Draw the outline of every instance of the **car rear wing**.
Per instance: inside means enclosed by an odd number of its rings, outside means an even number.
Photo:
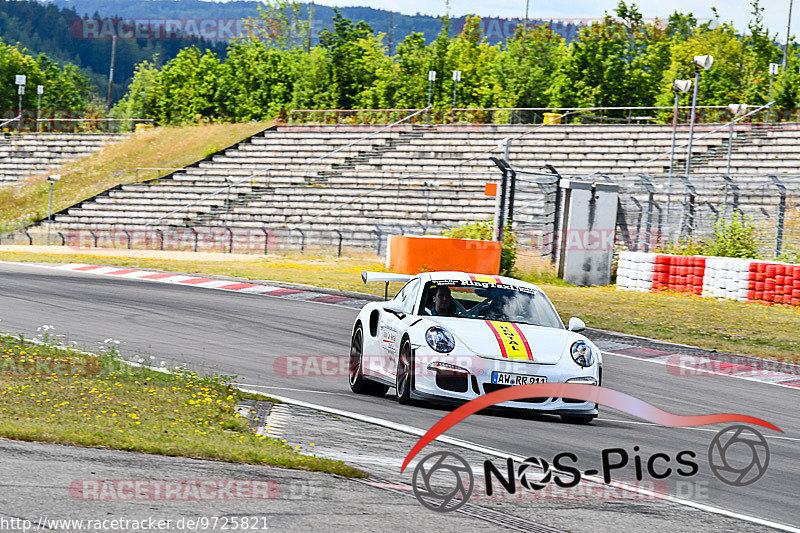
[[[361,276],[364,283],[379,282],[385,282],[385,290],[384,297],[386,301],[388,298],[388,287],[390,282],[407,282],[414,278],[414,275],[390,273],[382,272],[362,271]]]

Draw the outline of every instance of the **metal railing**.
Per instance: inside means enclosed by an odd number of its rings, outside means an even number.
[[[525,124],[531,125],[544,123],[553,115],[568,115],[556,123],[573,124],[667,124],[672,122],[674,106],[652,106],[646,107],[536,108],[465,108],[431,109],[426,117],[418,117],[412,124],[428,123],[441,124],[489,124],[502,125]],[[419,109],[355,109],[351,110],[335,109],[301,109],[288,112],[287,123],[295,125],[376,125],[390,123],[396,116],[415,112]],[[726,122],[735,117],[726,106],[697,106],[696,111],[696,123],[713,123]],[[781,110],[772,109],[770,117],[763,106],[760,113],[749,117],[750,122],[798,122],[800,109]],[[691,106],[678,106],[679,123],[688,122]]]

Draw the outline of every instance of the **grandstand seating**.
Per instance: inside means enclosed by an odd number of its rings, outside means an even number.
[[[28,177],[56,168],[65,163],[93,154],[108,143],[120,140],[122,136],[117,134],[71,133],[25,133],[21,135],[8,133],[0,135],[0,186],[17,183]]]
[[[491,218],[495,199],[484,196],[484,183],[498,179],[500,174],[488,157],[503,155],[502,140],[512,138],[508,158],[515,168],[536,174],[519,174],[516,223],[534,225],[549,215],[546,193],[535,181],[553,181],[554,175],[543,166],[550,165],[563,176],[582,176],[595,181],[614,181],[644,200],[648,194],[639,174],[651,175],[657,201],[665,203],[672,127],[659,125],[598,125],[498,126],[447,125],[443,126],[404,126],[381,132],[367,126],[283,126],[262,132],[227,150],[157,181],[119,186],[56,215],[56,224],[61,228],[126,226],[132,228],[176,226],[296,227],[323,233],[338,230],[346,232],[347,245],[371,245],[382,226],[434,233],[461,222]],[[800,148],[796,129],[739,125],[736,130],[730,169],[745,189],[774,191],[766,174],[788,175],[799,172]],[[722,203],[727,191],[719,175],[726,171],[728,129],[706,135],[711,125],[696,128],[691,177],[693,186],[702,191],[704,200]],[[683,173],[688,127],[678,131],[672,202],[681,203],[685,188],[677,176]],[[775,202],[765,191],[765,206]]]

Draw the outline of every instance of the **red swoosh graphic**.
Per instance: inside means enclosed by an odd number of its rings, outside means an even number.
[[[783,431],[767,421],[747,415],[733,414],[718,414],[687,416],[669,413],[630,395],[610,389],[592,385],[569,383],[548,383],[515,386],[493,392],[472,400],[454,410],[439,421],[420,439],[407,456],[401,468],[402,473],[413,458],[428,444],[444,432],[472,414],[486,408],[503,402],[532,397],[567,397],[600,404],[666,427],[689,427],[729,422],[740,422],[758,425],[781,432]]]

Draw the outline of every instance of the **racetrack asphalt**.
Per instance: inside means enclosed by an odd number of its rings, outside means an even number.
[[[383,399],[355,396],[350,392],[346,377],[287,376],[274,372],[275,359],[287,355],[337,355],[345,358],[349,348],[349,333],[357,311],[340,306],[96,276],[0,263],[0,331],[34,336],[41,325],[51,325],[70,342],[94,351],[104,339],[119,339],[122,354],[174,365],[184,363],[207,372],[238,376],[238,381],[268,393],[388,420],[426,430],[449,411],[436,407],[403,407],[394,402],[392,391]],[[741,413],[762,418],[783,429],[782,435],[765,429],[771,452],[770,466],[763,478],[748,487],[731,487],[718,480],[710,471],[705,455],[712,438],[722,426],[695,428],[663,428],[606,408],[591,426],[565,425],[556,417],[503,413],[474,415],[446,432],[450,436],[519,456],[538,456],[549,458],[562,451],[575,452],[582,468],[599,467],[602,448],[623,447],[633,456],[635,445],[644,459],[659,451],[673,457],[683,449],[697,452],[700,473],[687,480],[667,479],[670,492],[688,500],[800,528],[800,507],[795,496],[800,488],[800,421],[796,412],[800,391],[723,376],[683,376],[671,374],[664,365],[636,359],[605,355],[604,386],[633,395],[673,414]],[[615,473],[615,479],[634,479],[632,466]]]

